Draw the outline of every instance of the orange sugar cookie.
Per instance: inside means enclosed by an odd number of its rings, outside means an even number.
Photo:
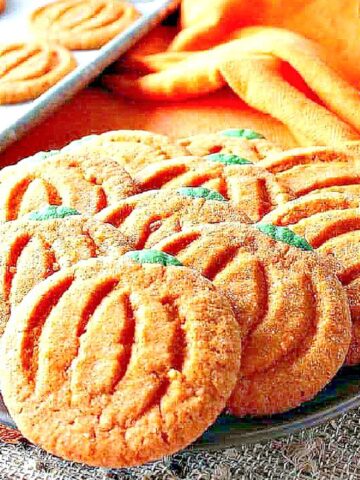
[[[55,155],[32,164],[30,160],[22,165],[16,165],[5,168],[0,172],[0,221],[14,220],[45,205],[65,205],[76,209],[83,214],[93,215],[109,205],[129,196],[139,192],[130,176],[118,163],[102,152],[96,152],[91,154],[85,153],[71,153]]]
[[[83,261],[52,276],[35,287],[25,298],[9,321],[2,342],[1,376],[3,397],[11,415],[23,435],[49,452],[69,460],[107,467],[119,467],[137,465],[168,455],[186,446],[202,434],[222,411],[236,383],[241,349],[240,331],[228,302],[211,283],[194,270],[185,268],[167,260],[164,265],[138,264],[131,257],[117,260],[106,258]],[[137,255],[137,261],[147,261],[144,255]]]
[[[305,194],[319,190],[324,191],[334,191],[360,193],[360,157],[357,155],[355,147],[358,142],[354,142],[353,150],[343,147],[314,147],[298,148],[271,155],[257,164],[275,175],[278,182],[296,198],[300,197]]]
[[[124,234],[133,247],[137,249],[150,247],[162,239],[191,225],[202,223],[217,223],[227,221],[235,221],[251,223],[246,214],[233,207],[231,203],[227,201],[217,192],[201,187],[194,188],[190,187],[182,187],[177,190],[171,191],[158,190],[146,192],[125,199],[116,204],[105,209],[96,216],[101,221],[112,224]]]
[[[286,226],[296,233],[303,236],[317,251],[335,258],[338,262],[338,276],[348,296],[352,319],[352,340],[346,359],[346,364],[360,364],[360,197],[338,192],[321,192],[316,194],[309,194],[288,203],[276,209],[264,218],[263,222],[270,223],[275,225]]]
[[[200,156],[216,153],[220,153],[233,154],[246,159],[254,163],[258,162],[273,153],[281,152],[282,149],[266,139],[263,135],[250,129],[237,129],[233,128],[214,133],[204,134],[200,134],[178,140],[178,143],[189,151],[191,155]]]
[[[90,135],[74,141],[62,149],[63,152],[70,151],[96,150],[98,148],[111,157],[124,167],[128,172],[132,174],[152,163],[188,154],[186,149],[171,141],[167,136],[145,131],[135,130],[119,130],[117,131],[111,131],[98,135]]]
[[[29,219],[23,219],[4,223],[0,225],[0,275],[2,279],[0,291],[0,337],[3,332],[12,310],[36,284],[61,269],[72,265],[81,260],[102,256],[118,256],[130,250],[130,246],[123,235],[112,226],[78,214],[76,210],[63,207],[50,206],[40,211],[31,214]]]
[[[140,15],[132,4],[118,0],[93,0],[89,1],[77,0],[57,0],[35,10],[30,17],[30,26],[36,37],[40,39],[59,43],[73,50],[81,50],[98,49],[107,43],[133,23]]]
[[[237,223],[221,223],[223,224],[194,226],[173,235],[156,244],[153,248],[176,256],[182,264],[198,270],[228,296],[242,331],[243,343],[240,373],[236,387],[228,403],[229,410],[236,415],[267,415],[287,411],[314,397],[333,377],[342,365],[350,345],[351,327],[349,307],[344,290],[336,277],[334,266],[330,260],[310,251],[303,251],[283,242],[299,246],[304,249],[311,249],[308,243],[288,230],[273,227],[273,236],[283,241],[277,241],[260,232],[256,227]]]
[[[287,201],[290,197],[277,181],[274,175],[244,159],[235,155],[225,154],[212,154],[204,158],[196,157],[183,157],[155,163],[138,172],[134,178],[141,191],[156,189],[176,189],[183,186],[196,187],[202,186],[218,192],[242,211],[245,211],[252,221],[257,221],[276,206]]]
[[[44,42],[45,43],[22,43],[6,45],[0,45],[0,104],[10,104],[24,102],[38,97],[70,72],[76,67],[76,62],[71,53],[65,48],[61,46]]]

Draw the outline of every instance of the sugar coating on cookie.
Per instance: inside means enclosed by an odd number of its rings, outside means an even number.
[[[240,373],[236,387],[228,404],[230,411],[236,415],[269,415],[289,410],[312,398],[331,380],[343,363],[349,347],[351,332],[350,312],[345,293],[337,278],[333,263],[313,252],[307,252],[270,238],[262,233],[254,226],[235,223],[225,223],[216,225],[201,225],[192,227],[171,236],[152,247],[175,256],[184,265],[196,269],[227,295],[231,302],[243,334],[243,348]]]
[[[138,465],[175,452],[195,440],[212,424],[223,409],[236,382],[241,348],[240,332],[229,303],[211,283],[194,270],[182,267],[141,264],[127,260],[104,259],[82,262],[51,277],[34,288],[19,306],[9,323],[4,336],[1,366],[2,394],[11,415],[23,435],[49,452],[67,459],[107,467]]]
[[[10,104],[23,102],[37,98],[64,77],[76,67],[76,62],[71,52],[59,45],[43,42],[45,43],[21,43],[6,45],[0,45],[0,104]]]
[[[322,192],[309,194],[288,203],[267,215],[263,220],[276,225],[285,225],[294,232],[305,238],[317,251],[330,257],[338,262],[337,274],[347,293],[352,317],[352,340],[346,360],[346,364],[360,364],[360,196],[339,192]]]
[[[92,0],[87,2],[76,0],[58,0],[37,9],[30,15],[30,25],[36,37],[43,40],[56,42],[74,50],[84,50],[100,48],[133,23],[140,15],[132,4],[124,1],[102,0]]]
[[[265,138],[262,134],[250,129],[227,129],[217,133],[199,134],[178,140],[179,145],[183,146],[191,155],[204,156],[211,154],[224,154],[235,155],[246,159],[252,163],[256,163],[271,154],[281,152],[281,148]]]
[[[36,284],[59,270],[75,264],[80,261],[95,257],[106,256],[112,256],[117,257],[129,251],[131,247],[122,233],[111,226],[87,217],[78,215],[72,215],[67,217],[28,219],[23,219],[4,223],[0,225],[0,273],[2,280],[0,290],[0,337],[3,332],[12,310]]]
[[[166,136],[150,132],[138,130],[119,130],[106,132],[98,135],[90,135],[74,141],[63,148],[62,151],[67,152],[73,152],[81,150],[90,151],[94,150],[102,151],[110,156],[120,164],[125,167],[128,172],[132,174],[140,170],[150,164],[163,160],[169,159],[187,154],[186,149],[178,145]]]
[[[204,187],[216,191],[238,208],[245,211],[254,222],[259,220],[276,206],[287,201],[291,198],[287,191],[278,183],[274,175],[256,165],[227,165],[220,161],[211,161],[198,157],[182,157],[174,159],[158,162],[147,167],[136,174],[134,178],[139,187],[143,191],[155,189],[177,189],[181,187]]]
[[[129,174],[116,162],[103,152],[79,152],[55,155],[35,163],[28,162],[24,165],[16,165],[5,168],[0,172],[0,221],[14,220],[46,205],[65,206],[73,208],[84,214],[92,215],[128,196],[139,192]]]
[[[337,147],[307,147],[288,150],[281,153],[274,154],[259,162],[258,165],[275,175],[277,180],[294,198],[298,198],[309,193],[321,190],[325,192],[333,191],[353,193],[360,193],[360,169],[357,154],[345,145]]]
[[[247,215],[236,208],[228,201],[219,201],[213,190],[193,188],[190,196],[188,191],[178,190],[174,191],[162,190],[157,190],[145,192],[120,201],[115,205],[108,207],[95,216],[103,222],[110,223],[121,231],[135,249],[150,248],[162,239],[191,225],[203,223],[216,223],[228,221],[251,222]]]

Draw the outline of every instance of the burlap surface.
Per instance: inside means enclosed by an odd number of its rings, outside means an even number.
[[[280,439],[253,445],[247,445],[222,451],[208,452],[184,452],[154,463],[138,468],[110,471],[92,468],[60,460],[29,444],[11,445],[0,444],[0,480],[131,480],[135,479],[158,480],[176,480],[180,479],[201,480],[235,480],[240,479],[253,480],[304,479],[356,480],[360,478],[360,409],[348,413],[322,426]]]

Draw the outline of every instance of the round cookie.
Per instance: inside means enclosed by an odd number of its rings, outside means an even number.
[[[17,308],[8,325],[2,341],[1,381],[3,397],[11,415],[24,436],[53,454],[71,460],[107,467],[138,465],[172,453],[191,443],[211,425],[222,411],[235,384],[239,366],[241,343],[239,328],[228,302],[211,283],[194,270],[178,266],[139,264],[128,258],[116,260],[105,258],[80,262],[75,266],[57,273],[34,288]]]
[[[80,153],[54,155],[47,159],[37,162],[11,166],[3,169],[0,173],[0,221],[14,220],[47,204],[56,205],[65,205],[74,208],[84,214],[92,215],[128,196],[138,193],[138,189],[129,175],[122,167],[103,152]]]
[[[272,155],[261,161],[257,165],[267,170],[276,176],[277,181],[292,195],[296,198],[300,197],[310,192],[319,191],[359,192],[360,176],[360,163],[356,160],[359,158],[356,153],[343,147],[339,146],[338,148],[332,147],[313,147],[299,148]]]
[[[74,213],[71,209],[67,209],[67,216],[64,207],[58,207],[58,216],[54,212],[54,208],[32,213],[28,218],[0,224],[0,275],[2,279],[0,291],[0,337],[3,332],[12,310],[36,284],[60,269],[73,265],[81,260],[101,256],[118,256],[128,251],[130,247],[125,237],[117,230],[111,226],[81,215]]]
[[[288,203],[272,212],[263,219],[264,222],[276,225],[287,226],[296,233],[303,236],[317,251],[335,258],[338,262],[338,277],[343,285],[348,296],[352,320],[352,338],[350,348],[346,358],[346,364],[360,364],[360,197],[337,192],[322,192],[317,194],[309,194]]]
[[[235,208],[218,193],[204,188],[183,187],[175,191],[154,190],[133,196],[121,201],[117,204],[109,207],[100,212],[96,217],[103,222],[110,223],[121,231],[127,238],[134,248],[138,249],[150,247],[164,238],[191,225],[203,223],[217,223],[227,221],[235,221],[251,223],[247,215]]]
[[[74,141],[62,149],[63,152],[70,151],[70,152],[87,150],[90,151],[98,148],[111,157],[123,166],[132,174],[152,163],[188,154],[186,149],[172,142],[167,136],[145,131],[135,130],[120,130],[116,131],[111,131],[98,135],[90,135]]]
[[[73,50],[87,50],[100,48],[133,23],[140,15],[131,3],[118,0],[93,0],[86,2],[79,0],[57,0],[35,10],[30,17],[30,27],[38,39],[59,43]]]
[[[281,152],[283,150],[271,142],[265,139],[265,137],[259,133],[249,129],[229,129],[216,133],[200,134],[178,140],[178,143],[189,151],[191,155],[198,156],[205,156],[209,154],[218,153],[233,154],[247,159],[253,163],[256,163],[273,153]]]
[[[275,176],[263,169],[251,164],[242,158],[235,155],[223,154],[212,154],[205,158],[195,157],[182,157],[155,163],[143,169],[134,176],[135,181],[142,191],[157,189],[176,189],[183,186],[197,187],[202,186],[216,191],[242,211],[245,211],[251,220],[257,221],[276,206],[289,200],[290,196],[277,182]]]
[[[240,373],[236,387],[228,404],[231,413],[239,416],[275,414],[289,410],[312,398],[331,380],[343,363],[349,347],[351,328],[349,308],[345,293],[336,277],[334,264],[327,259],[287,244],[298,244],[297,237],[282,234],[276,236],[284,241],[276,241],[253,226],[235,223],[224,223],[216,225],[195,226],[169,237],[155,245],[154,249],[175,255],[181,263],[197,270],[210,280],[229,297],[242,331],[243,343]]]
[[[62,46],[48,43],[17,43],[19,44],[0,45],[0,104],[10,104],[23,102],[37,98],[64,77],[76,67],[76,62],[72,54]]]

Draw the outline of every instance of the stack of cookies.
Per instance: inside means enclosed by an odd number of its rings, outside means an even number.
[[[360,192],[356,142],[336,148],[312,147],[284,151],[251,129],[231,129],[217,133],[176,140],[148,132],[119,131],[90,136],[71,143],[60,151],[42,152],[0,171],[0,268],[3,280],[0,289],[1,389],[7,408],[23,435],[49,452],[70,460],[108,467],[136,466],[175,452],[193,442],[224,412],[241,417],[270,415],[290,410],[313,398],[333,378],[344,363],[360,363]]]

